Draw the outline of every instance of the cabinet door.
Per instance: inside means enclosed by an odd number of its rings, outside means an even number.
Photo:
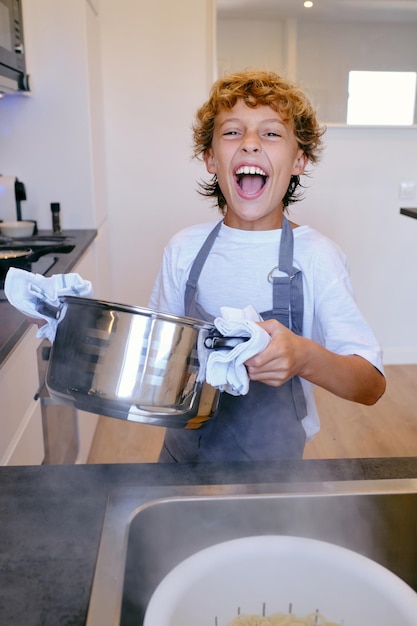
[[[36,337],[37,327],[32,326],[28,331],[5,362],[0,370],[0,392],[1,404],[0,427],[1,432],[0,445],[0,465],[15,464],[29,465],[42,463],[44,456],[43,434],[40,402],[33,399],[39,387],[37,361],[37,348],[40,342]]]
[[[22,421],[16,439],[16,443],[12,448],[5,464],[10,465],[41,465],[44,459],[44,445],[42,425],[42,419],[40,401],[33,403]]]

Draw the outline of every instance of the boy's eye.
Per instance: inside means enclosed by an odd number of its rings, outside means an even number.
[[[238,135],[238,131],[234,130],[228,130],[230,131],[225,131],[224,134],[225,136],[229,135],[233,136]]]

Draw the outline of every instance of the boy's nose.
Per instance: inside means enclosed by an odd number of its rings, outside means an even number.
[[[251,153],[255,153],[259,151],[261,146],[259,140],[257,136],[253,134],[248,134],[244,136],[242,144],[242,150],[245,152]]]
[[[248,144],[243,146],[243,150],[244,152],[253,153],[257,153],[259,150],[258,146],[250,144]]]

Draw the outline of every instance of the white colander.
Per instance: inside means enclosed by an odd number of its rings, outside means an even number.
[[[275,612],[288,612],[289,604],[298,618],[318,610],[329,620],[345,626],[417,626],[417,594],[398,577],[377,563],[353,551],[321,541],[291,536],[254,536],[225,542],[200,551],[179,564],[165,577],[153,594],[145,615],[144,626],[227,626],[238,613],[269,615]]]

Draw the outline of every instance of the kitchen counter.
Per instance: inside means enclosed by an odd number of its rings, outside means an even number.
[[[10,353],[28,328],[30,324],[26,317],[19,312],[6,301],[1,300],[0,303],[0,367]],[[97,230],[64,230],[61,234],[68,238],[64,243],[76,245],[74,249],[71,253],[51,253],[57,260],[54,266],[45,275],[68,273],[78,261],[94,240],[97,234]],[[43,236],[53,236],[52,231],[40,230],[38,235]]]
[[[383,459],[358,459],[264,463],[176,465],[144,464],[7,467],[0,467],[0,623],[18,626],[83,626],[85,622],[107,498],[110,493],[120,487],[132,486],[269,483],[406,478],[417,478],[417,458],[389,458]]]

